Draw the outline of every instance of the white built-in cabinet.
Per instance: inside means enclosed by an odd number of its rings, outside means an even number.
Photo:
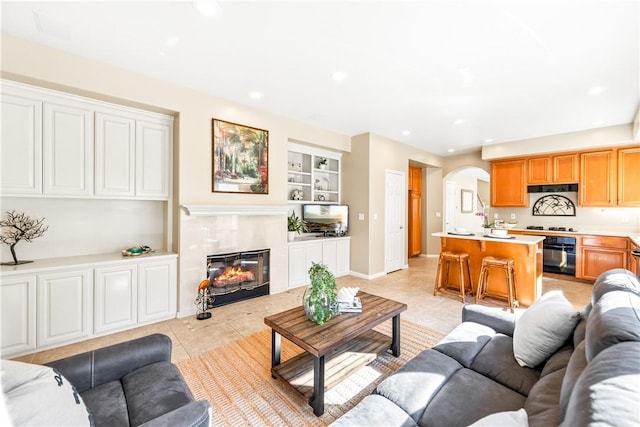
[[[333,204],[340,203],[340,194],[341,184],[340,180],[341,170],[341,153],[318,149],[294,143],[288,143],[288,203],[304,203]]]
[[[290,242],[288,257],[289,264],[288,287],[293,288],[305,285],[310,282],[308,271],[313,262],[325,264],[335,277],[345,276],[349,274],[350,262],[350,237],[337,237],[335,238],[318,238],[314,240],[306,240]]]
[[[175,318],[177,310],[177,254],[162,253],[136,258],[123,258],[118,254],[73,257],[74,265],[69,259],[59,258],[39,261],[44,266],[36,267],[36,263],[12,267],[13,271],[2,271],[0,275],[0,322],[2,329],[0,353],[2,357],[16,356],[83,340],[88,338],[167,319]]]
[[[140,199],[155,200],[169,200],[171,188],[173,117],[167,116],[3,80],[1,103],[2,138],[0,142],[1,190],[3,195],[19,196]]]

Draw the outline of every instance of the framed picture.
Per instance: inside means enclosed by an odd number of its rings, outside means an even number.
[[[228,122],[212,118],[213,148],[213,192],[268,194],[268,131],[247,126]]]
[[[473,211],[473,192],[472,190],[462,189],[461,192],[461,213],[472,213]]]

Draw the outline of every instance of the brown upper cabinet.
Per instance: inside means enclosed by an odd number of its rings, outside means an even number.
[[[528,207],[528,201],[526,185],[527,169],[527,163],[526,159],[512,159],[492,162],[491,185],[491,206],[498,207]]]
[[[579,206],[595,206],[604,207],[609,206],[632,207],[640,207],[640,158],[640,146],[611,149],[581,153],[581,167],[579,191]]]
[[[528,181],[528,185],[560,184],[575,183],[579,182],[579,158],[578,153],[569,153],[559,155],[527,158]]]

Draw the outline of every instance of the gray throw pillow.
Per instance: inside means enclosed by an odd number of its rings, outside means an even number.
[[[534,368],[546,360],[560,348],[573,332],[579,319],[579,314],[564,296],[561,291],[552,291],[545,294],[530,307],[517,319],[513,337],[513,349],[515,358],[520,366]]]

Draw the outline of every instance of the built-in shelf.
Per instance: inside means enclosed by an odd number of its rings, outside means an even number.
[[[341,202],[340,193],[341,153],[322,150],[291,142],[288,147],[288,179],[288,202],[295,204],[311,203],[328,204],[336,204]],[[320,164],[324,159],[324,165]]]

